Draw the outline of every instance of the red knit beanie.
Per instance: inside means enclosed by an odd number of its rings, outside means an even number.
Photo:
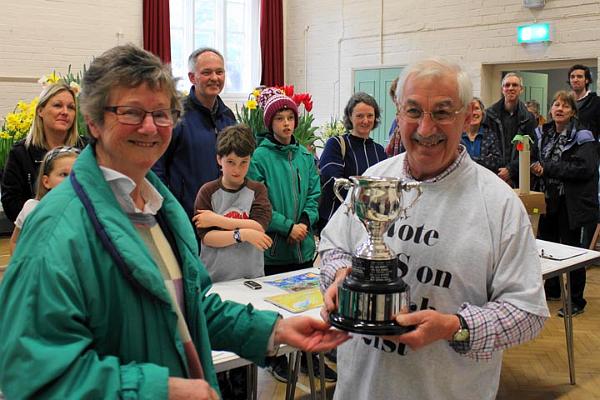
[[[283,94],[276,94],[269,98],[265,105],[264,110],[264,124],[266,128],[270,131],[272,131],[272,121],[276,113],[282,110],[288,109],[293,111],[295,122],[294,130],[298,125],[298,110],[297,106],[293,100],[289,97]]]

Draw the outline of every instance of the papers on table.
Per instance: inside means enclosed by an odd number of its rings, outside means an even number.
[[[313,288],[300,291],[288,293],[267,297],[264,300],[293,313],[298,313],[322,306],[323,304],[323,299],[319,288]]]
[[[538,254],[540,257],[559,261],[568,259],[586,253],[587,251],[586,249],[578,248],[556,243],[544,241],[541,243],[537,241]]]

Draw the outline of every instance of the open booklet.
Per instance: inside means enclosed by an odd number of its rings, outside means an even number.
[[[587,251],[586,249],[567,246],[561,244],[550,242],[545,241],[541,244],[539,240],[537,243],[538,255],[543,258],[560,261],[568,259],[586,253]]]
[[[318,287],[289,293],[288,293],[266,297],[264,300],[288,311],[294,313],[298,313],[322,306],[323,304],[323,300],[322,295]]]

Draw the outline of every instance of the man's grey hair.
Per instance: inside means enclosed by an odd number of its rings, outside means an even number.
[[[523,80],[521,76],[514,72],[509,72],[504,76],[502,80],[501,84],[503,87],[508,78],[513,77],[515,77],[519,79],[520,86],[523,87]]]
[[[207,47],[203,47],[198,49],[197,49],[191,53],[188,59],[188,68],[189,72],[194,72],[195,70],[196,62],[198,57],[202,54],[207,52],[211,52],[214,53],[222,59],[224,63],[224,58],[222,54],[217,50],[213,48]]]
[[[457,64],[445,59],[436,57],[418,61],[406,67],[400,74],[396,91],[396,98],[397,104],[401,104],[403,101],[404,86],[409,78],[415,79],[432,78],[442,78],[448,75],[456,77],[458,89],[458,96],[461,102],[462,107],[467,106],[473,98],[471,81],[467,73]]]

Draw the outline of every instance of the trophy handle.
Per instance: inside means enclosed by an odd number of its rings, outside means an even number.
[[[401,212],[403,218],[406,218],[406,211],[411,208],[420,197],[422,194],[422,189],[420,183],[416,182],[409,182],[405,183],[401,183],[401,189],[406,192],[408,192],[416,188],[417,194],[415,197],[408,206],[404,207]]]
[[[353,205],[353,201],[351,197],[350,204],[345,204],[345,198],[341,195],[340,191],[343,187],[343,189],[350,190],[354,186],[350,180],[343,178],[335,178],[333,189],[334,194],[339,200],[346,208],[345,213],[351,212]]]

